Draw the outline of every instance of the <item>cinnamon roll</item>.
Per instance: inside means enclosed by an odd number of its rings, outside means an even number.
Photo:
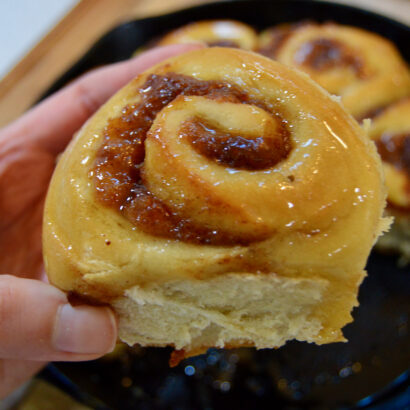
[[[49,188],[44,215],[44,256],[50,282],[64,290],[98,302],[111,304],[119,316],[120,338],[128,343],[155,346],[171,345],[176,349],[175,360],[204,351],[209,347],[254,346],[258,348],[279,347],[292,338],[320,344],[344,340],[341,328],[352,320],[351,311],[357,304],[357,288],[365,276],[364,267],[371,247],[388,222],[382,215],[385,199],[380,160],[373,143],[340,104],[303,74],[257,54],[235,49],[214,47],[188,53],[162,63],[138,77],[116,94],[84,125],[60,159]]]
[[[387,212],[395,217],[395,222],[391,230],[385,236],[381,237],[378,243],[378,248],[385,250],[391,250],[398,251],[402,256],[400,262],[404,264],[410,262],[410,96],[399,101],[380,112],[372,119],[370,130],[370,136],[374,141],[383,160],[383,165],[388,191],[388,203]]]
[[[410,94],[410,78],[406,64],[402,59],[396,47],[388,40],[376,34],[357,28],[330,23],[320,24],[307,22],[293,25],[287,24],[271,28],[262,33],[260,39],[259,52],[285,64],[297,67],[307,73],[330,93],[341,96],[343,103],[349,112],[358,119],[369,117],[374,111],[386,106],[400,98]]]
[[[158,43],[158,45],[166,45],[180,43],[203,42],[210,46],[230,47],[250,50],[254,50],[258,43],[258,37],[256,31],[251,27],[241,22],[232,20],[207,20],[205,21],[193,22],[171,32],[164,36]]]

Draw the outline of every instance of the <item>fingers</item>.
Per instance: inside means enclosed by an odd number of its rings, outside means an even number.
[[[0,400],[6,397],[11,393],[24,382],[28,380],[42,368],[46,363],[38,361],[12,360],[14,359],[8,360],[9,359],[1,360],[0,358]],[[2,408],[0,402],[0,409]]]
[[[29,111],[21,118],[4,129],[0,135],[0,144],[6,140],[13,144],[33,143],[55,155],[62,151],[73,135],[81,126],[110,96],[136,76],[155,64],[170,57],[195,49],[203,47],[199,44],[182,44],[155,48],[132,59],[95,70],[81,77],[68,86],[47,99]]]
[[[116,321],[114,315],[110,309],[105,307],[79,306],[74,307],[68,304],[65,294],[52,286],[35,280],[17,278],[9,275],[0,275],[0,358],[7,359],[17,359],[53,361],[73,361],[94,359],[113,350],[117,337]]]

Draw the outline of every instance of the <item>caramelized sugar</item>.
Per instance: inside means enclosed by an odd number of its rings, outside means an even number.
[[[183,124],[181,135],[189,139],[195,150],[201,154],[219,163],[236,169],[251,170],[260,170],[270,168],[274,166],[287,156],[290,150],[290,145],[288,136],[288,132],[283,123],[281,121],[279,130],[275,130],[275,135],[264,135],[256,138],[248,139],[242,136],[219,130],[214,126],[200,119],[197,118]]]
[[[126,106],[119,117],[110,119],[104,131],[104,141],[97,154],[93,173],[97,199],[103,204],[117,209],[129,220],[142,231],[159,237],[170,238],[187,242],[220,245],[245,244],[266,238],[252,235],[242,236],[202,226],[198,226],[192,221],[173,212],[145,187],[141,171],[144,163],[145,151],[144,143],[146,135],[159,111],[180,95],[191,96],[205,96],[210,99],[241,104],[252,104],[269,112],[273,111],[260,101],[250,98],[245,92],[230,84],[211,81],[200,81],[186,76],[170,73],[164,76],[150,75],[139,91],[140,103]],[[241,136],[232,135],[207,127],[205,123],[196,120],[183,126],[185,131],[190,136],[193,147],[207,157],[227,166],[243,169],[259,170],[273,166],[287,157],[291,147],[289,133],[284,122],[277,114],[272,112],[279,124],[279,138],[264,139],[263,137],[249,140]]]

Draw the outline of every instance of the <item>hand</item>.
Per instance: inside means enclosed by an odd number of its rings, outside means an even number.
[[[94,359],[114,349],[117,336],[116,322],[113,312],[107,307],[80,306],[72,307],[63,292],[46,283],[41,252],[41,229],[43,205],[49,181],[53,171],[57,155],[63,150],[75,131],[116,91],[138,74],[164,59],[199,47],[195,45],[179,45],[155,49],[126,62],[115,64],[89,73],[35,107],[15,122],[0,131],[0,398],[5,396],[25,380],[29,378],[48,361],[77,361]]]

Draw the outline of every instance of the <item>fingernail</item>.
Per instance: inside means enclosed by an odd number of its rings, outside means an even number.
[[[53,341],[55,350],[80,354],[104,354],[110,352],[114,349],[116,342],[116,321],[113,312],[106,307],[78,306],[74,307],[69,304],[66,304],[59,307],[54,330]]]

